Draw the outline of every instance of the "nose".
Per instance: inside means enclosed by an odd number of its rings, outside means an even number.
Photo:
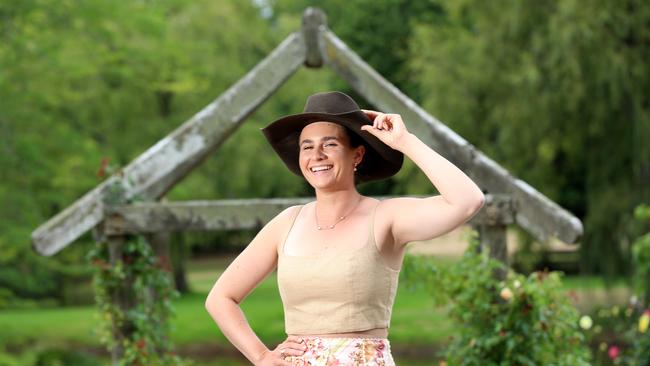
[[[320,147],[318,147],[314,149],[315,154],[315,158],[318,160],[322,160],[326,158],[327,156],[324,152],[322,148]]]

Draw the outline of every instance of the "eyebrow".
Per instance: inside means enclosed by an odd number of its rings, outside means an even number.
[[[335,140],[339,140],[339,138],[335,136],[326,136],[322,138],[321,137],[321,141]],[[314,141],[310,139],[305,139],[299,144],[302,145],[306,143],[313,143]]]

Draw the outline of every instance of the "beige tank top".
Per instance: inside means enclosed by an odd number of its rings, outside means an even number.
[[[278,264],[277,277],[280,295],[284,306],[285,328],[287,334],[320,334],[354,332],[380,328],[388,328],[398,283],[399,270],[391,269],[382,257],[375,243],[373,226],[375,209],[371,216],[369,226],[369,238],[364,246],[353,249],[344,249],[317,256],[293,256],[284,254],[284,246],[288,232],[278,251]],[[294,217],[290,232],[302,208]]]

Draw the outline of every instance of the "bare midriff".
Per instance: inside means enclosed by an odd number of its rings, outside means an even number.
[[[321,338],[387,338],[388,334],[388,328],[376,328],[374,329],[366,330],[362,331],[341,333],[315,334],[289,334],[297,337],[308,338],[312,338],[316,337]]]

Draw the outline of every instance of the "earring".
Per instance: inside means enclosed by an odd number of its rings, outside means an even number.
[[[358,163],[355,163],[354,165],[354,169],[352,169],[356,172],[357,171],[357,167]]]

